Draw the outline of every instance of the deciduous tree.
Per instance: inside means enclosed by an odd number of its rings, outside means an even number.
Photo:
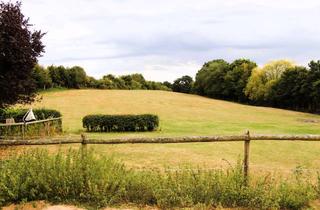
[[[23,15],[20,9],[21,7],[21,3],[7,3],[1,2],[0,5],[0,97],[0,108],[6,107],[18,103],[29,103],[35,100],[36,94],[36,85],[32,77],[32,71],[37,62],[37,58],[44,52],[44,46],[41,40],[44,34],[40,31],[35,30],[31,30],[31,25],[28,18]]]
[[[193,85],[193,80],[191,76],[185,75],[186,76],[182,76],[182,77],[175,80],[172,86],[172,89],[174,92],[189,93],[192,91]]]
[[[248,81],[245,91],[245,93],[252,102],[259,104],[266,104],[271,105],[273,95],[273,87],[277,82],[280,78],[283,73],[287,70],[294,67],[294,65],[292,62],[285,60],[277,60],[279,61],[274,61],[267,63],[264,67],[260,68],[255,68],[251,76]]]

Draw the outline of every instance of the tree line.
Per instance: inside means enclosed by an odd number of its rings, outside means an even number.
[[[106,75],[99,79],[88,76],[83,68],[79,66],[70,67],[58,66],[50,66],[46,68],[39,65],[35,66],[32,72],[32,77],[35,82],[37,89],[45,89],[58,87],[79,89],[80,88],[115,89],[135,90],[139,89],[150,90],[170,90],[177,92],[196,94],[213,98],[226,100],[255,105],[268,106],[308,112],[320,112],[320,61],[311,61],[307,67],[295,65],[293,62],[285,60],[272,61],[260,67],[254,62],[248,59],[238,59],[230,63],[222,59],[217,59],[205,63],[195,76],[195,82],[191,76],[186,75],[176,79],[173,83],[167,82],[146,81],[142,74],[134,74],[118,76],[110,74]]]
[[[46,68],[37,64],[32,71],[32,77],[35,83],[38,90],[40,89],[57,88],[71,88],[76,89],[85,88],[108,89],[123,89],[128,90],[132,89],[159,90],[171,90],[167,83],[156,82],[154,81],[149,81],[144,78],[142,74],[133,74],[127,75],[117,76],[110,74],[104,76],[100,79],[95,79],[94,77],[88,76],[83,68],[79,66],[69,67],[60,66],[56,66],[52,65]]]
[[[194,81],[190,76],[184,76],[175,80],[172,86],[173,91],[187,93],[191,93],[218,99],[226,100],[249,104],[275,107],[308,112],[320,112],[320,61],[311,61],[307,67],[296,65],[292,62],[285,60],[272,61],[259,68],[256,63],[247,59],[240,59],[236,60],[231,63],[221,59],[217,59],[205,63],[197,73]]]

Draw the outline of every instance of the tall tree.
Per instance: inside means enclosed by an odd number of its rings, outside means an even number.
[[[174,92],[189,93],[192,91],[193,85],[193,80],[191,76],[185,75],[186,76],[182,76],[182,77],[175,80],[172,86],[172,89]]]
[[[41,89],[45,90],[45,89],[53,87],[52,86],[52,82],[51,78],[49,74],[49,71],[45,68],[37,64],[34,68],[32,74],[32,76],[36,84],[37,89]]]
[[[230,69],[226,74],[224,78],[225,82],[225,91],[226,97],[230,99],[231,100],[239,102],[245,102],[247,101],[247,97],[245,95],[245,88],[247,84],[248,80],[251,75],[252,71],[256,66],[257,68],[257,64],[249,60],[245,59],[237,59],[230,64]]]
[[[268,63],[261,68],[255,68],[253,71],[251,76],[248,81],[245,91],[245,93],[252,102],[259,104],[271,105],[271,99],[273,96],[273,87],[279,80],[284,72],[289,69],[294,67],[294,64],[292,62],[285,60],[279,60],[277,61],[273,61]]]
[[[316,61],[312,61],[309,63],[309,67],[308,84],[309,84],[312,86],[310,87],[311,91],[310,90],[311,101],[309,106],[309,110],[310,110],[313,112],[320,112],[320,60]]]
[[[85,87],[87,83],[87,76],[85,71],[82,67],[78,66],[71,67],[73,68],[68,69],[69,77],[69,88],[74,88],[78,89],[82,87]]]
[[[196,78],[194,86],[195,92],[201,95],[205,95],[210,97],[217,98],[225,99],[226,97],[226,92],[225,94],[226,88],[225,80],[224,78],[226,74],[230,69],[229,67],[229,63],[221,59],[216,59],[218,60],[213,60],[204,64],[202,68],[200,69],[196,75]]]
[[[308,77],[309,71],[305,67],[301,67],[297,66],[298,67],[291,68],[285,71],[282,75],[278,82],[274,85],[273,90],[274,94],[272,100],[274,105],[281,108],[291,108],[289,109],[308,111],[309,104],[312,100],[310,96],[311,90],[311,86],[308,82]]]
[[[0,97],[0,108],[6,107],[18,103],[29,103],[35,100],[36,94],[36,86],[34,81],[32,78],[32,71],[37,62],[37,57],[39,57],[44,50],[44,46],[41,41],[44,34],[40,31],[31,31],[30,27],[33,26],[29,23],[29,19],[24,17],[20,10],[21,6],[20,1],[14,4],[1,2],[0,5]]]

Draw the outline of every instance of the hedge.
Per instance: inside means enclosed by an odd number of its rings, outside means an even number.
[[[26,113],[29,110],[27,109],[0,109],[0,123],[5,123],[5,120],[8,118],[14,118],[15,122],[22,122],[23,117]],[[55,110],[50,109],[46,109],[42,108],[43,109],[33,109],[33,112],[37,120],[42,120],[50,118],[57,118],[62,116],[60,112]]]
[[[117,131],[115,132],[136,131],[151,131],[156,130],[159,125],[159,120],[158,116],[149,114],[144,114],[142,115],[88,115],[83,118],[83,127],[87,129],[87,131],[94,132],[112,132]]]

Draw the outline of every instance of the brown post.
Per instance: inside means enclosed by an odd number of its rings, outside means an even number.
[[[84,135],[82,132],[81,137],[82,140],[81,145],[82,145],[81,148],[82,168],[83,175],[84,177],[85,187],[88,187],[88,183],[87,168],[87,162],[85,161],[87,156],[87,145],[85,133]]]
[[[82,143],[82,148],[85,149],[87,145],[86,141],[86,137],[85,134],[82,133],[81,136],[81,141],[82,139],[81,145]]]
[[[82,133],[81,136],[81,141],[82,139],[81,144],[81,150],[82,158],[84,159],[87,154],[87,148],[86,135]]]
[[[25,124],[26,123],[22,124],[22,140],[26,139],[25,138]]]
[[[249,130],[248,130],[245,135],[246,135],[246,140],[244,142],[244,164],[243,162],[244,166],[244,172],[243,170],[244,174],[245,184],[248,185],[249,175],[249,157],[250,141],[250,134]]]

